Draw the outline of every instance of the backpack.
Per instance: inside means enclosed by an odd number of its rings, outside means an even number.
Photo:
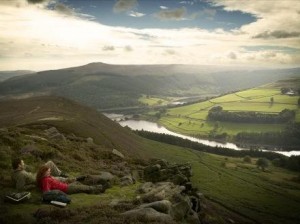
[[[11,202],[14,203],[19,203],[29,200],[31,196],[31,193],[29,192],[14,192],[12,193],[11,193],[5,196],[5,201]]]
[[[63,192],[59,190],[49,190],[51,191],[44,192],[42,196],[42,198],[43,202],[47,203],[51,203],[51,201],[55,201],[64,203],[69,204],[71,201],[71,199]]]

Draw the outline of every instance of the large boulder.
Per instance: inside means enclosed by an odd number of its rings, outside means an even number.
[[[142,220],[147,223],[148,222],[153,222],[170,223],[174,223],[171,216],[170,215],[159,212],[154,209],[149,207],[150,208],[139,208],[128,211],[122,214],[124,216],[129,219],[138,220]]]
[[[171,165],[166,162],[167,161],[161,160],[154,160],[151,165],[147,166],[144,170],[144,178],[146,181],[153,182],[170,181],[174,183],[174,184],[183,185],[188,182],[189,182],[192,175],[191,169],[191,165],[189,164],[175,164]]]

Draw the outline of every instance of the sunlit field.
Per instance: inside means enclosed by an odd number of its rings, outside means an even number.
[[[213,122],[207,120],[208,111],[215,106],[221,106],[224,110],[234,112],[245,112],[249,111],[272,114],[277,114],[285,109],[294,110],[296,113],[295,121],[299,122],[300,118],[300,110],[298,104],[299,96],[282,95],[279,88],[269,88],[260,87],[226,95],[203,102],[185,106],[169,109],[161,118],[158,122],[173,131],[195,136],[207,137],[212,130],[220,134],[226,132],[230,137],[240,132],[277,132],[281,131],[285,128],[285,124],[266,124],[219,122]]]

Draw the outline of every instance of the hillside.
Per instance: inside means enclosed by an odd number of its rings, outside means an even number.
[[[30,96],[47,95],[52,95],[63,96],[77,101],[93,107],[97,109],[102,109],[122,107],[141,106],[138,100],[141,95],[151,95],[180,97],[185,96],[199,96],[204,97],[252,87],[264,84],[281,79],[284,77],[293,77],[299,75],[299,68],[291,69],[265,70],[248,70],[236,69],[228,67],[206,66],[178,65],[112,65],[100,63],[92,63],[83,66],[57,70],[44,71],[13,78],[0,83],[0,92],[1,98],[22,98]]]
[[[34,73],[34,71],[26,70],[19,70],[17,71],[0,71],[0,82],[11,78],[17,76],[18,76]]]
[[[65,171],[74,175],[79,175],[83,173],[95,173],[99,170],[112,172],[113,174],[122,176],[129,170],[141,169],[149,164],[148,158],[156,158],[165,159],[172,163],[190,163],[193,170],[192,182],[205,196],[201,201],[201,218],[203,222],[208,224],[219,223],[296,223],[299,218],[298,210],[300,201],[299,195],[300,187],[297,177],[298,173],[289,171],[270,165],[266,173],[256,168],[254,157],[251,163],[244,163],[241,158],[234,158],[218,156],[148,140],[137,136],[127,129],[120,126],[92,109],[62,98],[52,97],[39,97],[22,100],[0,101],[0,138],[1,144],[0,149],[1,185],[1,195],[11,190],[9,185],[10,159],[16,154],[23,153],[26,162],[33,171],[44,161],[50,159],[54,161]],[[57,209],[48,205],[41,204],[38,191],[32,191],[33,197],[29,204],[13,205],[1,202],[0,221],[4,223],[43,223],[51,221],[62,223],[98,223],[159,223],[140,220],[129,222],[120,217],[120,213],[137,206],[138,202],[136,190],[142,183],[122,187],[115,185],[104,194],[98,195],[88,195],[84,194],[72,195],[72,202],[66,209]],[[61,139],[49,138],[44,131],[54,126],[65,137],[65,141]],[[125,155],[124,161],[110,153],[114,147]],[[96,144],[91,144],[85,139],[91,136]],[[117,203],[115,207],[110,204]],[[34,219],[33,214],[37,215]]]
[[[142,144],[140,140],[128,130],[124,129],[119,125],[113,122],[103,115],[94,110],[64,98],[50,96],[48,97],[39,97],[20,100],[4,101],[0,102],[1,107],[0,118],[0,127],[14,126],[17,125],[42,124],[52,125],[69,134],[73,133],[76,135],[83,137],[90,137],[94,139],[96,143],[107,148],[115,148],[119,150],[123,153],[138,157],[146,157],[146,152],[143,150],[148,147]]]

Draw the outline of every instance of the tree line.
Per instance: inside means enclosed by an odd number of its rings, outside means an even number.
[[[205,152],[216,154],[224,156],[237,157],[244,157],[248,156],[258,158],[265,158],[271,161],[274,165],[296,171],[300,171],[300,156],[294,156],[288,157],[277,153],[259,150],[260,149],[240,150],[235,150],[227,148],[215,147],[208,146],[200,143],[191,141],[187,139],[183,139],[172,135],[150,132],[142,130],[135,130],[134,132],[139,135],[145,138],[165,143],[182,147],[189,148],[200,151]]]
[[[234,138],[235,142],[237,142],[241,144],[250,144],[250,145],[254,143],[262,145],[269,145],[276,146],[280,148],[284,148],[290,150],[295,150],[299,149],[300,145],[300,123],[298,123],[288,122],[283,132],[261,132],[263,133],[255,132],[256,133],[242,132],[238,133]]]
[[[287,109],[282,110],[280,113],[276,114],[270,114],[255,112],[250,111],[244,112],[232,112],[226,111],[220,106],[216,106],[212,108],[211,108],[208,113],[208,120],[215,121],[233,122],[238,123],[285,123],[295,119],[295,111]]]

